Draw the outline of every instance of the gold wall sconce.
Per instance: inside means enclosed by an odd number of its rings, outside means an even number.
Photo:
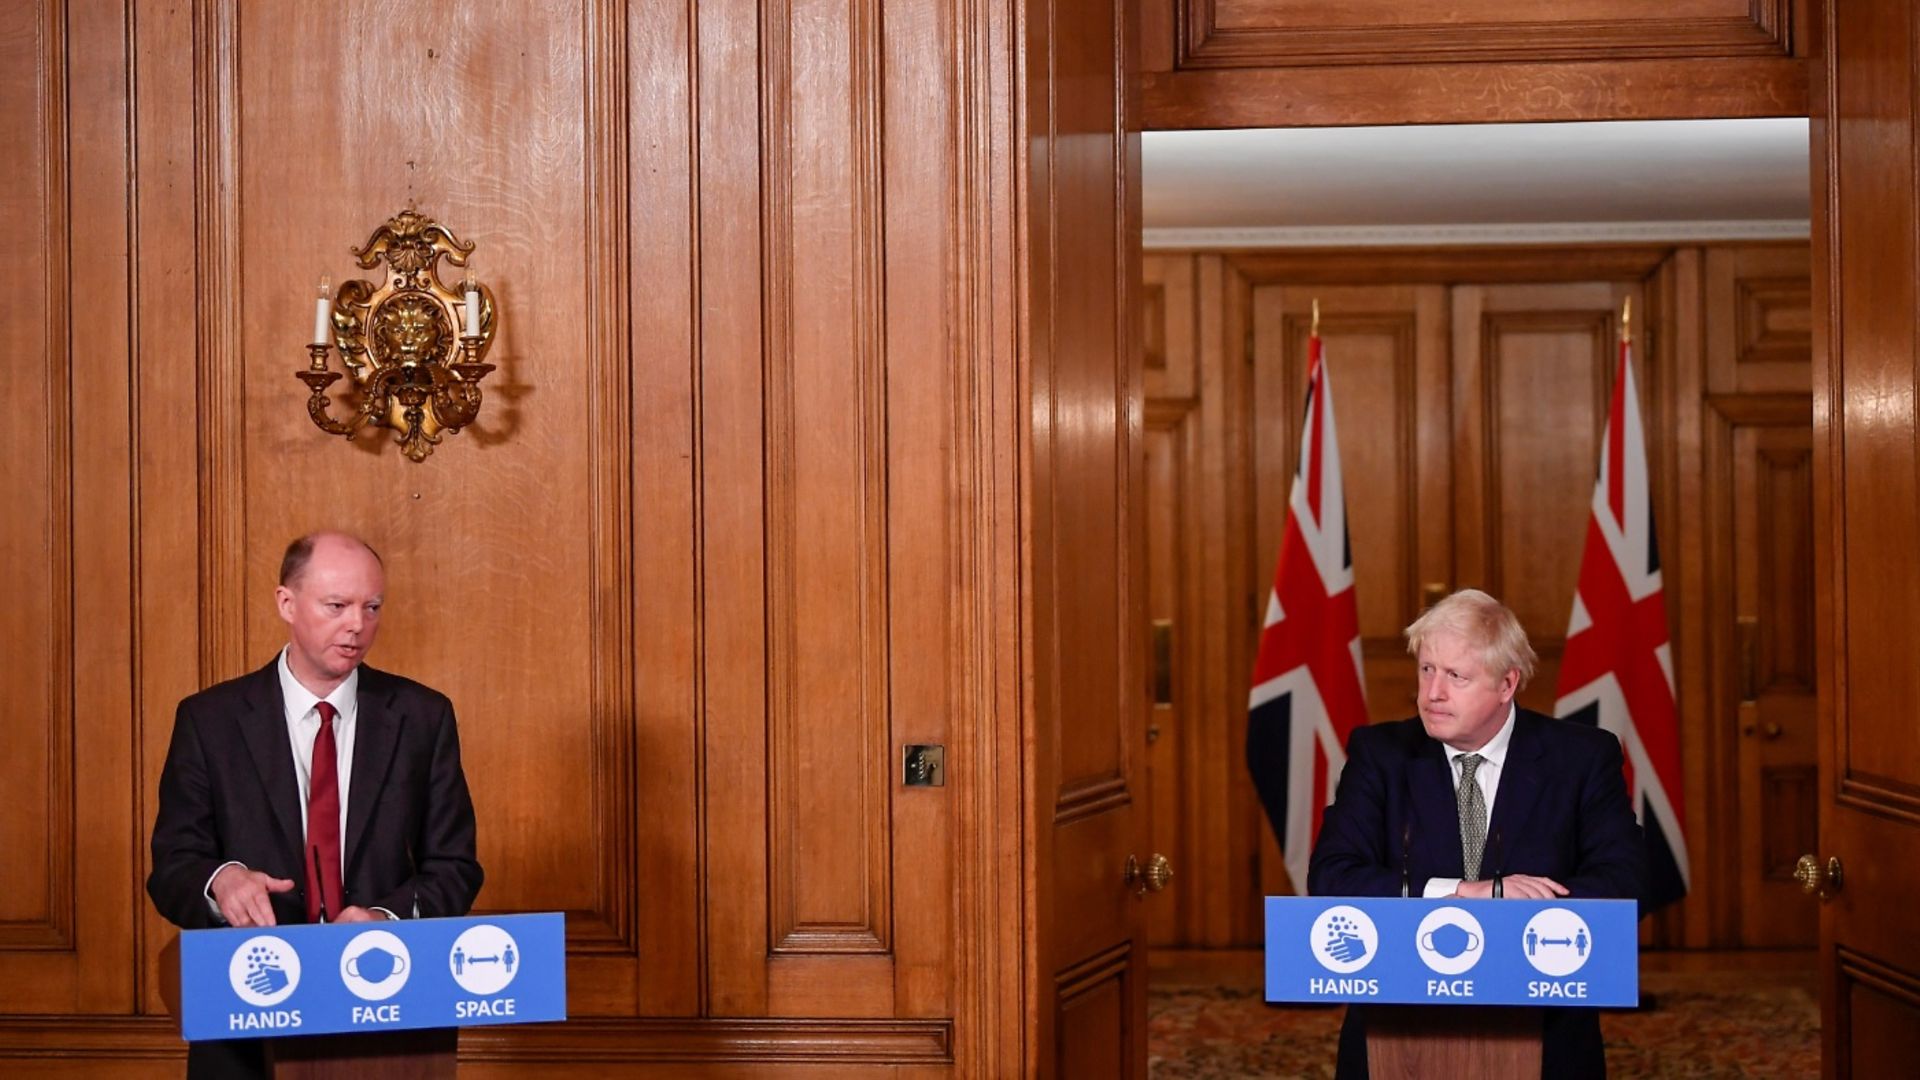
[[[322,431],[352,439],[366,426],[391,428],[408,459],[424,462],[445,433],[455,433],[477,418],[482,402],[480,382],[495,366],[484,361],[497,329],[493,293],[468,270],[458,293],[441,283],[438,268],[442,259],[465,269],[476,245],[461,242],[445,227],[409,208],[375,229],[364,248],[351,249],[361,269],[373,269],[384,260],[388,269],[384,284],[357,279],[345,281],[330,298],[328,278],[320,279],[308,368],[295,375],[309,387],[308,414]],[[359,395],[351,417],[334,419],[326,391],[342,374],[328,369],[329,349],[336,342]]]

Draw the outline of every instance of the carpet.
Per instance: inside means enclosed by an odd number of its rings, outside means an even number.
[[[1655,996],[1655,1009],[1602,1012],[1609,1076],[1618,1080],[1818,1077],[1820,1073],[1820,1020],[1817,993],[1809,976],[1745,973],[1645,973],[1641,989]],[[1210,1080],[1247,1077],[1331,1078],[1343,1007],[1266,1005],[1258,985],[1210,983],[1183,984],[1156,978],[1149,991],[1149,1056],[1151,1080]]]

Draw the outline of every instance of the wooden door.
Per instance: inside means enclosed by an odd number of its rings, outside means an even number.
[[[1140,556],[1144,532],[1139,314],[1139,139],[1129,126],[1126,55],[1132,27],[1123,0],[1060,0],[1028,5],[1025,43],[1026,316],[1025,450],[1029,458],[1023,513],[1027,617],[1024,628],[1032,833],[1027,866],[1034,896],[1037,1034],[1032,1069],[1042,1077],[1144,1078],[1146,1074],[1144,899],[1125,875],[1130,855],[1142,867],[1150,862],[1141,759],[1145,733],[1145,615]]]
[[[1695,851],[1695,891],[1733,916],[1717,939],[1750,948],[1812,947],[1817,937],[1817,912],[1800,899],[1793,867],[1817,840],[1818,807],[1814,632],[1813,496],[1810,297],[1806,252],[1799,247],[1713,249],[1704,259],[1704,466],[1710,558],[1703,570],[1704,621],[1717,663],[1695,668],[1710,693],[1703,744],[1723,785],[1702,784],[1707,801],[1699,826],[1711,826]],[[1703,889],[1703,871],[1720,873],[1722,881]],[[1720,858],[1712,853],[1716,840],[1727,848]]]
[[[1914,433],[1920,425],[1920,320],[1915,301],[1920,243],[1920,181],[1912,166],[1920,137],[1920,12],[1907,0],[1828,2],[1817,21],[1822,61],[1814,80],[1814,498],[1820,761],[1820,845],[1809,860],[1822,893],[1819,961],[1822,979],[1823,1074],[1830,1077],[1910,1075],[1920,1055],[1920,933],[1912,918],[1920,895],[1920,738],[1915,737],[1916,703],[1920,703],[1920,636],[1915,629],[1920,596],[1920,460]]]
[[[1478,587],[1501,599],[1517,614],[1539,656],[1536,674],[1516,698],[1522,706],[1551,714],[1589,514],[1593,476],[1618,359],[1618,325],[1623,300],[1641,295],[1637,284],[1592,282],[1457,287],[1453,292],[1454,537],[1455,571],[1448,588]]]
[[[1798,856],[1812,850],[1817,837],[1817,806],[1812,589],[1812,453],[1807,401],[1797,396],[1738,405],[1717,402],[1713,408],[1730,458],[1731,486],[1725,493],[1729,520],[1727,558],[1718,569],[1731,576],[1732,626],[1722,626],[1722,638],[1733,643],[1737,696],[1732,713],[1739,822],[1737,849],[1741,945],[1748,947],[1804,947],[1813,944],[1814,921],[1793,876]]]

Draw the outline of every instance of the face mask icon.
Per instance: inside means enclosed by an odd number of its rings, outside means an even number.
[[[1477,935],[1454,923],[1447,923],[1428,932],[1419,939],[1422,948],[1450,959],[1458,957],[1465,953],[1480,948],[1480,939]]]
[[[349,959],[346,965],[347,972],[354,977],[373,983],[380,983],[392,975],[402,973],[407,969],[404,957],[375,945]]]

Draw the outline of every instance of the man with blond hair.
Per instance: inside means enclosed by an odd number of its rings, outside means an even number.
[[[1409,649],[1418,662],[1417,718],[1356,729],[1349,739],[1346,762],[1311,856],[1307,889],[1314,896],[1400,896],[1551,899],[1559,897],[1639,899],[1647,873],[1644,842],[1629,801],[1619,743],[1610,732],[1519,709],[1513,699],[1533,673],[1536,656],[1512,610],[1484,592],[1468,588],[1439,601],[1406,629]],[[1604,1076],[1605,1068],[1597,1014],[1587,1009],[1545,1010],[1543,1076]],[[1353,1007],[1341,1032],[1338,1077],[1366,1077],[1365,1007]]]

